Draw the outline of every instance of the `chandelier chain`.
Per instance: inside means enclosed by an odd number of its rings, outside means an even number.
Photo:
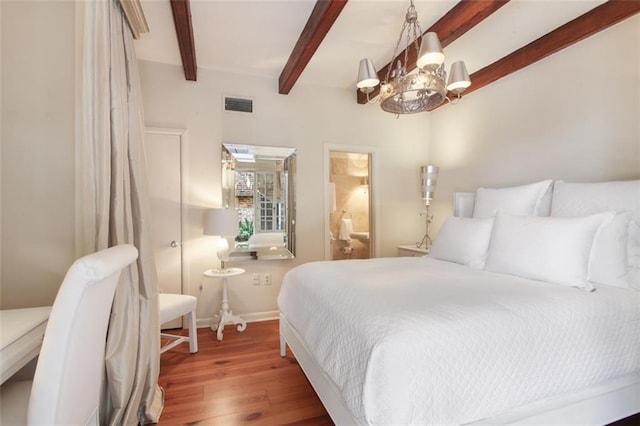
[[[402,41],[402,37],[404,34],[407,25],[407,21],[405,20],[403,24],[396,44],[393,52],[392,59],[390,65],[387,70],[387,74],[385,79],[384,82],[387,83],[390,81],[391,72],[394,67],[396,57],[398,53],[398,49]]]

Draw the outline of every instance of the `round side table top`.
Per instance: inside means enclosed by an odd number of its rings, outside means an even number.
[[[245,270],[241,268],[226,268],[222,270],[220,269],[211,269],[204,271],[204,275],[208,277],[224,278],[227,277],[236,276],[245,273]]]

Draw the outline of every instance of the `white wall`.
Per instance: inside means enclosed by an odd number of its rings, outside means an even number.
[[[202,271],[216,265],[210,238],[201,236],[202,209],[220,205],[220,143],[231,142],[298,147],[298,257],[295,261],[241,263],[250,272],[272,272],[273,286],[251,286],[248,275],[233,281],[229,297],[235,313],[243,314],[276,310],[275,300],[283,274],[293,265],[323,258],[323,151],[325,143],[376,146],[380,160],[376,191],[382,255],[395,255],[395,245],[412,242],[423,235],[418,192],[418,167],[428,161],[442,166],[435,199],[436,229],[450,209],[452,190],[470,190],[479,185],[511,185],[549,177],[571,180],[595,180],[640,177],[640,45],[639,17],[635,17],[474,93],[455,106],[447,106],[427,115],[396,119],[373,105],[355,105],[353,92],[298,86],[288,96],[278,95],[276,81],[199,70],[199,82],[186,82],[180,67],[140,62],[146,120],[149,126],[187,128],[187,213],[185,245],[188,291],[200,296],[199,316],[206,319],[218,308],[220,283],[202,278]],[[61,280],[74,255],[74,3],[66,2],[1,1],[0,5],[1,149],[1,307],[6,308],[51,303]],[[256,114],[249,116],[222,112],[222,94],[255,98]]]
[[[420,233],[417,168],[426,161],[428,122],[424,116],[395,118],[380,112],[376,105],[362,106],[354,104],[354,92],[295,87],[290,96],[277,95],[277,81],[218,74],[200,70],[198,83],[186,82],[179,67],[140,63],[147,120],[149,125],[187,129],[188,214],[186,220],[187,287],[196,295],[203,284],[201,316],[210,316],[219,302],[219,283],[203,280],[202,271],[213,266],[215,258],[209,240],[201,235],[202,209],[220,204],[220,145],[223,141],[298,147],[298,259],[288,262],[256,262],[243,264],[249,271],[272,272],[274,285],[267,287],[252,287],[246,276],[230,289],[235,313],[248,313],[276,310],[275,300],[282,276],[292,265],[323,258],[322,154],[324,144],[364,145],[377,147],[381,160],[377,191],[379,208],[381,255],[393,255],[397,244],[413,241]],[[74,171],[75,5],[72,1],[18,1],[0,1],[1,103],[1,210],[1,308],[8,308],[51,304],[64,274],[74,258]],[[249,118],[222,112],[222,93],[256,98],[256,113]]]
[[[452,191],[471,191],[480,186],[502,186],[515,185],[551,178],[573,181],[591,181],[640,178],[640,16],[636,16],[589,38],[463,98],[459,104],[438,109],[431,114],[430,161],[441,166],[434,203],[434,231],[451,213]]]
[[[1,148],[2,130],[1,126],[2,122],[2,64],[2,33],[1,29],[2,15],[2,8],[0,4],[0,241],[2,241],[2,190],[1,192],[2,184],[2,150]],[[2,245],[0,242],[0,306],[1,308],[2,293],[1,295],[2,281]]]
[[[186,233],[184,242],[186,261],[189,269],[186,279],[190,293],[200,296],[198,314],[200,318],[210,317],[219,305],[219,281],[202,278],[202,271],[215,266],[211,237],[202,237],[202,213],[204,208],[221,206],[221,142],[294,147],[298,150],[297,197],[297,258],[292,261],[258,261],[233,264],[248,269],[248,274],[230,280],[230,302],[235,313],[242,314],[277,310],[276,298],[283,274],[294,265],[324,258],[324,206],[323,157],[325,144],[366,145],[377,149],[379,160],[376,193],[378,208],[380,251],[377,255],[392,256],[396,254],[396,245],[411,242],[421,237],[420,202],[417,168],[427,160],[427,143],[428,121],[425,115],[400,118],[381,112],[378,105],[356,105],[353,91],[296,86],[288,96],[277,94],[277,81],[246,76],[233,75],[199,69],[197,83],[185,82],[181,67],[140,61],[146,123],[150,126],[184,128],[188,130],[186,172],[188,182],[185,200],[188,206]],[[254,98],[255,114],[223,112],[223,95]],[[274,279],[271,286],[252,286],[249,275],[254,272],[271,272]]]
[[[1,1],[0,5],[1,15],[1,122],[1,236],[1,308],[8,308],[51,304],[66,270],[73,260],[74,252],[74,70],[74,3],[70,1],[51,2],[41,1]]]

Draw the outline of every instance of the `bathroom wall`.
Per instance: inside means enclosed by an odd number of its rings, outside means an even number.
[[[368,186],[364,188],[363,183],[368,183],[369,171],[369,159],[367,154],[332,152],[330,157],[330,180],[335,186],[335,211],[331,213],[331,232],[334,238],[332,242],[332,260],[351,259],[365,259],[371,257],[369,244],[364,243],[356,239],[346,241],[340,238],[340,230],[342,219],[352,219],[353,232],[368,232],[370,228],[370,200]]]

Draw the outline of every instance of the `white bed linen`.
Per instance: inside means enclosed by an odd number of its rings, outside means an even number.
[[[461,424],[496,415],[517,406],[613,379],[640,370],[640,294],[628,289],[604,287],[593,293],[586,293],[573,288],[477,270],[462,265],[423,258],[388,258],[354,261],[315,262],[302,265],[286,273],[278,300],[281,312],[302,338],[318,364],[336,384],[354,417],[362,424]]]

